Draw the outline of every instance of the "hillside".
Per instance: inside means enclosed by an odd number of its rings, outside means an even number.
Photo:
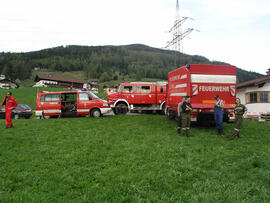
[[[13,79],[25,80],[30,78],[34,69],[38,67],[42,70],[66,72],[73,71],[83,71],[85,80],[96,78],[101,82],[113,80],[122,80],[128,78],[139,80],[143,78],[150,78],[167,79],[168,72],[187,63],[194,64],[202,63],[203,64],[227,64],[227,63],[216,61],[211,61],[203,56],[193,55],[188,55],[173,51],[160,49],[138,44],[132,44],[134,45],[114,46],[78,46],[74,45],[63,47],[63,46],[31,52],[23,53],[0,53],[0,73],[4,74]],[[238,68],[237,70],[238,82],[242,82],[262,76],[263,75],[253,72],[249,72]]]

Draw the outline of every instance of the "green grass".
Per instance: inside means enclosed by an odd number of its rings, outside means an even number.
[[[229,141],[225,138],[231,135],[233,128],[233,124],[225,124],[225,137],[217,136],[214,128],[204,128],[192,127],[190,139],[176,135],[176,123],[160,115],[147,115],[127,116],[109,116],[96,119],[86,118],[39,120],[16,120],[14,129],[1,129],[0,136],[0,202],[141,202],[270,202],[270,144],[269,123],[261,123],[249,121],[244,121],[241,139]],[[4,120],[0,120],[0,125],[4,127]]]

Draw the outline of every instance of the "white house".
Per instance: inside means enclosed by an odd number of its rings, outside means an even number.
[[[254,115],[258,116],[262,114],[269,113],[270,113],[270,69],[267,73],[267,76],[266,76],[249,81],[241,83],[237,85],[237,95],[240,99],[242,104],[246,105],[246,106],[248,110],[247,115]]]

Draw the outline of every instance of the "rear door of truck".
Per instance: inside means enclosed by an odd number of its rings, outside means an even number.
[[[223,100],[225,104],[225,108],[233,108],[235,103],[236,87],[236,81],[235,68],[231,66],[227,67],[219,66],[212,66],[200,65],[202,66],[199,70],[197,66],[193,71],[191,65],[191,88],[192,96],[191,101],[193,108],[206,109],[213,109],[213,105],[215,101],[214,97],[217,93],[219,95],[221,100]],[[207,71],[200,71],[207,68],[204,67],[208,67]]]

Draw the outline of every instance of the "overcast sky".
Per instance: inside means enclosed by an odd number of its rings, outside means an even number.
[[[24,52],[65,45],[121,45],[138,43],[159,48],[166,47],[166,42],[171,39],[168,31],[173,24],[176,13],[176,0],[60,0],[12,0],[6,1],[2,0],[0,8],[0,52]],[[188,54],[205,56],[211,60],[224,61],[244,69],[258,72],[264,74],[270,66],[269,58],[270,52],[270,0],[179,0],[180,8],[180,15],[191,17],[196,20],[185,22],[185,28],[194,28],[200,31],[191,33],[183,42],[183,51]]]

